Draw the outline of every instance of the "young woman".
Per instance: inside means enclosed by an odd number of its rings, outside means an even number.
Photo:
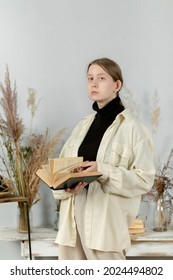
[[[60,157],[70,157],[83,156],[85,162],[81,164],[81,169],[84,167],[86,172],[97,171],[101,172],[102,176],[88,186],[84,183],[78,183],[74,189],[52,191],[56,200],[60,200],[60,220],[59,229],[56,240],[59,245],[59,259],[68,260],[76,259],[77,260],[125,259],[125,255],[130,247],[130,240],[128,230],[129,227],[137,215],[140,203],[141,195],[149,191],[153,184],[155,172],[153,157],[153,143],[149,132],[146,127],[135,118],[133,116],[129,110],[124,108],[119,96],[119,92],[123,84],[123,80],[121,70],[117,63],[107,58],[102,58],[94,60],[90,63],[87,69],[88,90],[89,98],[94,101],[93,106],[94,113],[82,119],[75,128],[62,149]]]

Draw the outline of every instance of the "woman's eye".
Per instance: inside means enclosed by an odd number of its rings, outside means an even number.
[[[98,79],[103,80],[105,79],[105,77],[101,77]]]
[[[92,77],[88,77],[88,81],[92,81],[94,79]]]

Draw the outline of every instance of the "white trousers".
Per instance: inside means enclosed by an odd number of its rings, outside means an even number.
[[[85,239],[84,218],[85,208],[87,193],[86,189],[83,189],[79,194],[75,196],[75,217],[77,228],[77,236],[76,245],[75,247],[65,246],[59,245],[59,259],[62,260],[125,260],[125,255],[121,252],[105,252],[103,251],[90,249],[85,246]]]

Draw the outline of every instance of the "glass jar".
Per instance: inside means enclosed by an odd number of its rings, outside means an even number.
[[[164,209],[164,203],[163,196],[161,195],[158,200],[157,202],[156,209],[154,215],[154,226],[153,230],[155,231],[162,232],[167,230],[167,221]]]
[[[28,233],[28,227],[27,210],[27,205],[25,203],[21,202],[19,202],[18,205],[17,214],[18,212],[17,220],[18,226],[17,224],[17,229],[19,233]],[[29,220],[30,226],[30,231],[32,231],[32,210],[30,209],[28,209]]]

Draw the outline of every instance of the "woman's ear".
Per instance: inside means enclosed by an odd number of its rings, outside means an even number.
[[[118,79],[115,83],[115,92],[119,92],[122,86],[122,82],[119,80]]]

